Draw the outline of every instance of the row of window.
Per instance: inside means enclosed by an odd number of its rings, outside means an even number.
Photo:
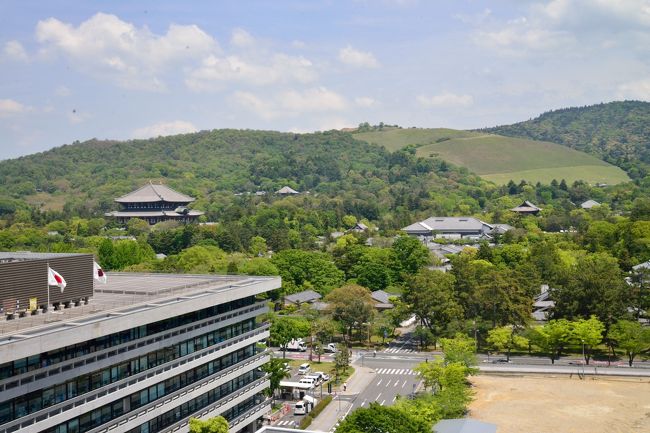
[[[130,210],[147,209],[158,209],[173,210],[181,206],[186,206],[188,203],[180,203],[158,202],[139,202],[137,203],[123,203],[122,206],[126,209]]]
[[[255,302],[255,296],[248,297],[178,316],[130,329],[59,349],[6,363],[0,365],[0,380],[7,379],[40,368],[56,364],[63,361],[72,359],[142,338],[168,330],[251,305]]]
[[[121,416],[125,413],[123,401],[119,401],[96,409],[90,412],[44,431],[46,433],[83,433],[99,426]],[[156,419],[164,417],[164,422],[169,423],[171,419],[175,419],[175,415],[179,413],[192,413],[230,394],[252,382],[257,378],[254,371],[250,371],[194,399],[189,402],[175,408],[156,418]],[[158,429],[148,430],[152,432],[157,431],[164,427],[160,426]],[[166,417],[170,412],[174,415]],[[183,419],[183,415],[178,419]]]
[[[255,326],[255,319],[250,319],[213,331],[179,343],[92,373],[80,376],[70,381],[22,395],[16,398],[0,403],[0,424],[11,421],[93,390],[97,389],[146,370],[219,343],[252,330]]]

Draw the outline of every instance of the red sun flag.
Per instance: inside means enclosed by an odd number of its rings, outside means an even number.
[[[93,278],[98,282],[105,284],[107,283],[107,277],[105,273],[101,267],[100,268],[99,264],[94,261],[93,262]]]
[[[52,286],[56,286],[60,287],[61,291],[62,292],[63,292],[67,284],[65,280],[62,276],[62,275],[57,272],[48,266],[48,285]]]

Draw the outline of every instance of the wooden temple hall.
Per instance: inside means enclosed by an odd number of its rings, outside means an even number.
[[[199,216],[203,215],[203,212],[189,209],[188,205],[196,199],[189,196],[178,192],[165,185],[149,183],[130,193],[115,199],[115,201],[121,205],[122,209],[118,211],[114,211],[104,214],[108,217],[116,218],[118,222],[124,223],[133,218],[138,218],[146,221],[153,225],[159,222],[173,220],[185,223],[195,222]]]

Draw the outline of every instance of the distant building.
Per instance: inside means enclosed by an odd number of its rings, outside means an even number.
[[[600,206],[601,205],[599,202],[590,199],[582,203],[580,206],[583,209],[590,209],[596,206]]]
[[[406,233],[411,236],[417,236],[424,240],[429,239],[443,238],[448,239],[457,239],[468,238],[475,239],[483,237],[490,234],[494,227],[487,223],[472,217],[433,217],[417,222],[402,229]]]
[[[294,305],[298,306],[303,303],[312,303],[318,301],[323,297],[320,294],[312,290],[306,290],[301,292],[289,295],[285,297],[285,305]]]
[[[394,308],[394,304],[390,300],[391,297],[400,297],[397,295],[391,294],[382,290],[372,291],[371,296],[375,303],[374,305],[377,310],[380,311]]]
[[[190,210],[187,206],[195,200],[194,198],[178,192],[162,184],[156,185],[150,183],[130,193],[114,200],[121,205],[123,209],[119,211],[114,211],[104,214],[108,217],[116,218],[119,223],[126,223],[133,218],[138,218],[146,221],[151,225],[164,221],[172,220],[184,223],[188,223],[196,221],[199,216],[203,215],[202,211]]]
[[[362,223],[359,223],[359,222],[355,224],[355,226],[347,230],[346,232],[355,232],[360,233],[365,232],[368,230],[368,226]]]
[[[285,186],[275,192],[277,193],[275,194],[284,195],[292,195],[299,194],[299,192],[295,190],[288,186]]]
[[[529,201],[527,200],[520,205],[516,207],[511,209],[511,211],[515,212],[521,215],[537,215],[542,209],[538,207]]]
[[[548,318],[552,310],[555,306],[555,302],[550,298],[550,289],[548,285],[542,284],[540,287],[540,292],[535,298],[533,305],[533,309],[532,316],[536,321],[541,322],[545,322]]]

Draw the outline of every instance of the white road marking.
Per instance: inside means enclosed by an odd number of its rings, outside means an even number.
[[[379,393],[376,398],[375,401],[379,401],[378,400],[381,395],[381,393]]]
[[[407,380],[404,380],[404,382],[402,386],[402,388],[404,388],[407,382]]]
[[[381,384],[382,380],[383,379],[380,379],[377,384],[377,385]]]
[[[397,387],[399,385],[399,381],[397,379],[394,384],[394,387]]]
[[[367,400],[365,398],[364,400],[361,404],[361,408],[362,407],[366,404]]]
[[[383,401],[379,404],[382,406],[384,405],[385,401],[386,400],[381,400]]]
[[[392,401],[394,402],[396,400],[397,396],[397,395],[393,397]]]
[[[390,384],[392,382],[390,381],[392,380],[389,380],[386,385],[387,388]]]

